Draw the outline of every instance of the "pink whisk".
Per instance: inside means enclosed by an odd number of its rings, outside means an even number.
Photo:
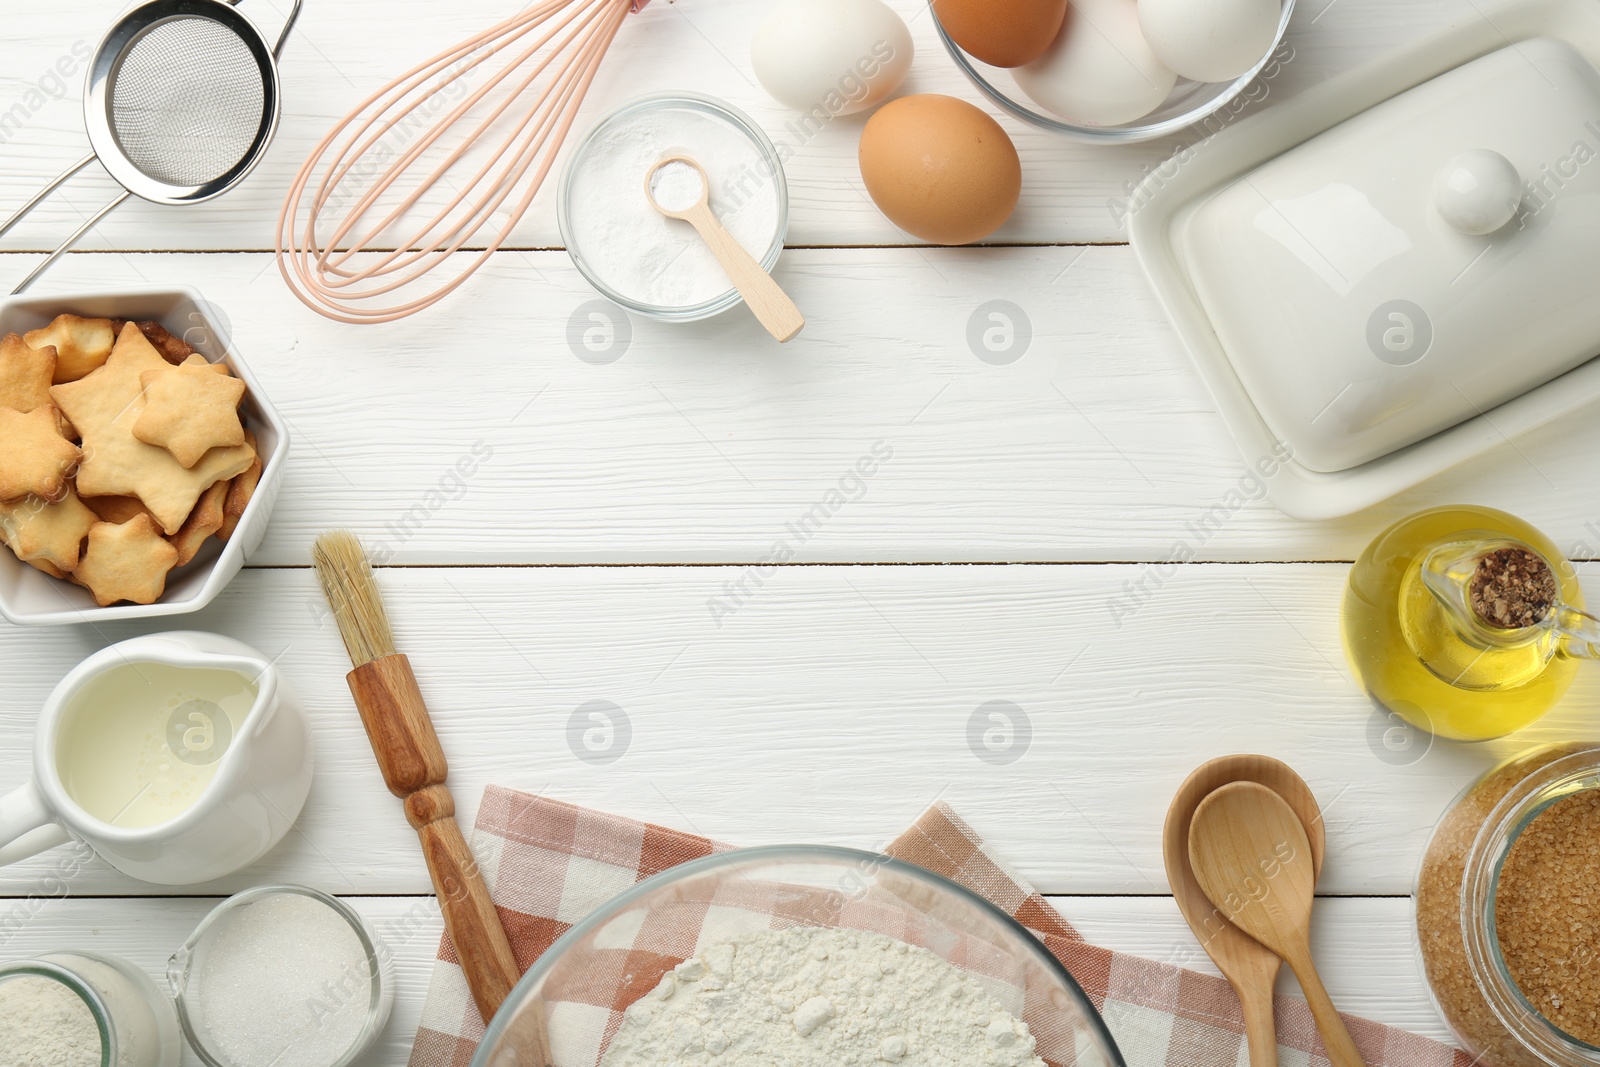
[[[275,249],[283,277],[300,301],[331,319],[353,323],[391,322],[431,306],[458,288],[505,243],[544,182],[604,56],[626,15],[643,7],[649,0],[538,0],[527,9],[437,55],[378,90],[328,132],[298,172],[280,213]],[[466,93],[468,84],[483,65],[510,52],[510,59],[482,85]],[[493,221],[498,228],[482,249],[455,256]],[[456,103],[448,99],[459,91],[467,94]],[[430,113],[449,108],[430,124]]]

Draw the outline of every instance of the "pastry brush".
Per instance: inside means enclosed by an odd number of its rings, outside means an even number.
[[[486,1024],[491,1020],[521,975],[487,888],[455,818],[454,800],[446,785],[447,763],[408,659],[396,651],[392,629],[366,553],[353,533],[335,530],[318,537],[312,551],[318,575],[354,667],[346,678],[389,791],[403,800],[407,820],[417,832],[447,930],[475,1002]]]

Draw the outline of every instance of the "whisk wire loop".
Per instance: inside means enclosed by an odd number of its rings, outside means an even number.
[[[393,321],[434,305],[452,293],[504,246],[540,191],[625,16],[647,0],[540,0],[523,11],[443,51],[368,96],[321,139],[292,183],[280,214],[276,242],[279,270],[296,297],[328,318],[351,323]],[[458,100],[443,100],[497,58],[503,64]]]

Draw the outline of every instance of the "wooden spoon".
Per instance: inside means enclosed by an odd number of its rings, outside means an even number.
[[[1326,991],[1310,956],[1309,933],[1316,877],[1311,845],[1301,820],[1285,800],[1274,791],[1256,782],[1235,782],[1218,788],[1201,802],[1194,815],[1189,834],[1190,862],[1197,880],[1211,901],[1240,929],[1285,959],[1299,980],[1333,1067],[1364,1067],[1363,1060]]]
[[[1236,755],[1211,760],[1192,773],[1178,791],[1168,811],[1164,829],[1163,848],[1167,876],[1177,904],[1203,948],[1235,990],[1241,1002],[1252,1067],[1275,1067],[1279,1064],[1274,1012],[1274,989],[1281,958],[1233,925],[1211,902],[1196,879],[1189,861],[1189,830],[1195,811],[1205,796],[1233,781],[1254,781],[1275,791],[1297,812],[1310,840],[1314,869],[1320,876],[1325,850],[1325,832],[1318,805],[1310,788],[1288,765],[1261,755]]]
[[[658,162],[645,176],[646,195],[653,207],[665,217],[689,222],[699,233],[761,324],[780,342],[790,341],[804,326],[804,317],[789,297],[743,246],[728,233],[709,206],[710,179],[699,162],[685,155],[672,155]],[[678,199],[679,183],[690,170],[699,176],[698,200]]]

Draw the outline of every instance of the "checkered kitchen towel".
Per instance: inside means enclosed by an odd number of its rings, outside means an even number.
[[[941,874],[984,896],[1027,926],[1072,973],[1102,1013],[1130,1067],[1243,1067],[1248,1061],[1238,1001],[1223,979],[1090,945],[944,804],[937,804],[886,849],[889,854]],[[521,966],[525,970],[569,927],[636,881],[729,847],[704,838],[497,787],[489,787],[478,815],[472,843]],[[484,1030],[447,937],[441,947],[409,1067],[467,1067]],[[622,1008],[655,983],[633,988],[597,977],[572,991],[569,1017],[589,1033],[582,1049],[556,1050],[563,1067],[590,1067],[620,1021]],[[1369,1067],[1473,1067],[1470,1056],[1428,1039],[1348,1015],[1345,1019]],[[1282,1067],[1328,1067],[1305,1001],[1279,997],[1277,1012]],[[629,948],[661,957],[655,974],[692,954],[701,930],[656,931],[642,928]]]

